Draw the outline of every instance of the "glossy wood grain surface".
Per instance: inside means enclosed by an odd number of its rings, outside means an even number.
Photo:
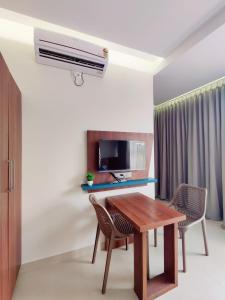
[[[167,225],[184,220],[185,216],[182,214],[158,201],[152,199],[140,193],[132,193],[128,194],[120,195],[109,197],[107,197],[107,201],[131,222],[138,232],[143,232],[158,227]]]
[[[147,300],[154,299],[174,288],[178,285],[178,261],[177,238],[177,223],[180,221],[185,220],[186,216],[160,202],[152,199],[140,193],[131,193],[127,194],[107,197],[106,202],[109,207],[121,213],[128,221],[132,223],[135,229],[134,232],[134,290],[140,300]],[[149,277],[148,270],[149,268],[151,272],[151,258],[149,258],[148,251],[150,251],[148,241],[148,230],[164,226],[164,272],[153,278]]]
[[[6,65],[0,53],[0,300],[9,300],[9,259],[8,254],[9,250],[8,248],[9,238],[8,217],[9,213],[8,194],[8,89],[9,73]]]
[[[21,262],[21,153],[22,131],[21,108],[21,93],[10,73],[8,68],[3,58],[0,53],[0,300],[7,300],[12,299],[13,291]],[[14,161],[14,169],[10,163],[10,173],[9,170],[9,162]],[[14,183],[12,187],[11,183]]]
[[[9,100],[9,160],[14,160],[14,182],[13,191],[9,193],[9,275],[10,287],[11,293],[15,286],[17,277],[21,263],[21,181],[22,173],[21,175],[22,145],[22,126],[21,97],[21,93],[14,80],[11,75],[10,79]]]
[[[132,179],[140,179],[147,178],[149,173],[149,169],[152,150],[153,140],[153,133],[147,133],[125,132],[103,131],[96,131],[88,130],[87,133],[87,170],[93,172],[95,175],[94,183],[110,183],[116,180],[108,173],[102,173],[98,172],[98,149],[99,141],[103,139],[110,140],[127,140],[144,141],[146,145],[146,166],[145,170],[136,171],[132,171]],[[122,188],[128,188],[126,187],[119,187]],[[110,189],[114,189],[113,187]]]

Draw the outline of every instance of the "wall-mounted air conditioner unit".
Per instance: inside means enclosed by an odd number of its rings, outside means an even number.
[[[37,63],[43,64],[56,67],[75,71],[95,76],[101,77],[104,75],[108,62],[108,53],[107,49],[97,46],[88,42],[60,34],[39,29],[35,29],[34,32],[35,54]]]

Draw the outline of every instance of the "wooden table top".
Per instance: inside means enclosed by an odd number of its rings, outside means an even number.
[[[159,201],[154,200],[140,193],[132,193],[128,194],[120,195],[108,197],[107,196],[106,200],[109,204],[117,209],[124,217],[128,219],[139,232],[143,232],[151,229],[179,222],[185,220],[186,216],[172,208],[169,207]]]

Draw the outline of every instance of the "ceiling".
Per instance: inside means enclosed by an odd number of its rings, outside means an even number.
[[[178,58],[164,69],[154,76],[154,103],[159,104],[167,100],[171,99],[201,86],[215,80],[225,76],[225,24],[220,27]]]
[[[85,33],[120,44],[124,46],[132,48],[159,56],[166,57],[186,39],[191,34],[198,29],[198,27],[209,20],[224,4],[225,0],[190,0],[186,1],[176,0],[144,0],[140,1],[136,0],[107,0],[93,0],[89,1],[79,0],[66,0],[62,1],[48,0],[0,0],[0,7],[18,12],[33,17]]]

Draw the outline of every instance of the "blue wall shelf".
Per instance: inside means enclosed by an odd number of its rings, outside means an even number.
[[[145,185],[149,183],[156,183],[157,181],[157,179],[153,178],[143,178],[145,179],[128,180],[123,182],[109,183],[94,184],[91,186],[90,186],[86,184],[82,184],[81,187],[83,191],[98,191],[110,189],[114,189],[124,187],[124,188],[129,187],[141,185]]]

